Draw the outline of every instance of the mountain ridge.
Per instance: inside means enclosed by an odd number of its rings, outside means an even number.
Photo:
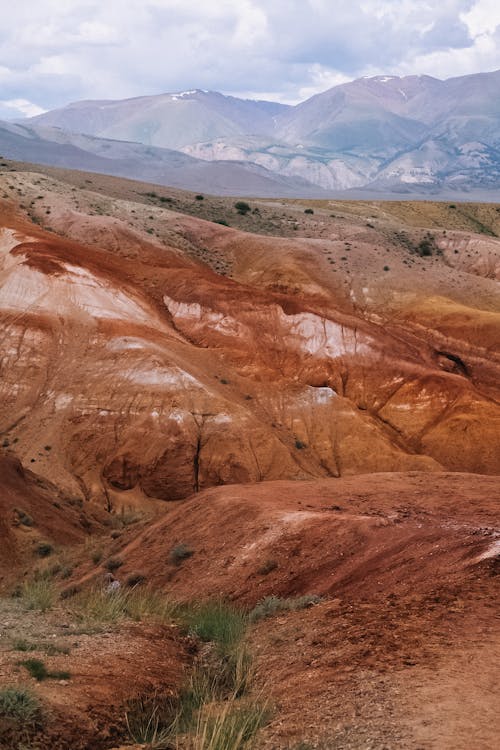
[[[58,128],[72,138],[80,134],[108,140],[139,143],[145,146],[173,150],[205,162],[233,164],[232,193],[248,194],[244,164],[253,169],[265,169],[269,189],[274,195],[309,194],[307,190],[336,191],[359,189],[378,192],[437,194],[500,189],[500,70],[441,80],[427,75],[365,77],[333,87],[293,106],[259,100],[242,99],[202,89],[117,100],[86,100],[17,122],[41,134],[40,128]],[[198,189],[188,174],[181,187]],[[136,170],[125,176],[142,177]]]

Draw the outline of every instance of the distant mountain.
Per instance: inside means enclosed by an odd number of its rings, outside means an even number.
[[[0,121],[0,152],[5,158],[119,176],[181,188],[229,195],[293,196],[302,195],[316,196],[325,195],[321,189],[299,177],[288,178],[251,162],[220,161],[210,162],[200,160],[178,151],[146,146],[142,144],[68,133],[56,128],[23,125]]]
[[[183,92],[135,98],[118,101],[83,101],[31,118],[32,123],[58,127],[68,131],[121,140],[134,141],[164,148],[179,149],[190,144],[209,140],[220,137],[230,137],[244,134],[261,135],[271,135],[275,129],[274,117],[288,109],[286,105],[263,101],[244,100],[208,91],[195,90]]]
[[[463,191],[500,189],[500,71],[441,80],[428,76],[379,76],[359,79],[333,88],[293,107],[269,102],[242,100],[213,92],[193,91],[117,101],[78,102],[24,121],[37,130],[47,126],[59,128],[66,133],[83,133],[101,138],[134,141],[145,145],[175,149],[199,161],[225,163],[224,174],[229,172],[228,162],[237,163],[226,192],[250,193],[259,188],[253,180],[251,189],[246,182],[245,164],[265,173],[258,173],[266,182],[266,195],[276,187],[276,196],[315,189],[339,192],[350,189],[401,193],[446,194]],[[71,143],[81,149],[82,145],[71,135]],[[134,159],[139,159],[140,148],[136,146]],[[214,183],[212,192],[223,190]]]

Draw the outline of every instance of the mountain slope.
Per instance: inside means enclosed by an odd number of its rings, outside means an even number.
[[[265,196],[286,195],[319,195],[323,191],[302,178],[277,174],[258,164],[232,161],[220,161],[209,163],[175,150],[151,147],[138,143],[120,141],[70,133],[48,126],[16,124],[0,121],[0,153],[7,158],[119,176],[198,191],[207,191],[220,194],[260,195]]]
[[[174,94],[166,94],[116,101],[88,101],[76,102],[57,110],[32,118],[30,122],[58,127],[68,131],[121,140],[135,141],[154,146],[177,149],[195,142],[210,140],[217,137],[228,137],[244,134],[272,134],[275,127],[273,118],[287,109],[286,105],[269,102],[246,100],[225,96],[216,92],[195,90]]]

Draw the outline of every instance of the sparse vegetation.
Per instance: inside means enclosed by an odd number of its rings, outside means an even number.
[[[112,557],[107,560],[105,564],[105,568],[110,572],[114,572],[120,568],[123,564],[123,560],[117,557]]]
[[[268,720],[270,712],[265,704],[250,702],[242,703],[235,700],[227,701],[218,709],[199,711],[197,724],[189,746],[191,750],[243,750],[250,747],[253,743],[257,732]]]
[[[32,527],[36,524],[30,514],[23,510],[15,507],[14,512],[16,513],[19,524],[28,527]]]
[[[0,718],[9,720],[14,722],[25,728],[33,724],[40,718],[41,712],[41,705],[39,700],[31,690],[23,687],[4,687],[0,689]]]
[[[177,610],[176,605],[167,599],[163,594],[147,587],[129,587],[111,592],[95,587],[76,594],[72,604],[72,611],[80,622],[97,625],[104,623],[114,624],[124,619],[130,619],[138,621],[150,619],[163,622],[170,622]]]
[[[304,210],[304,214],[314,215],[314,210],[311,208],[307,208]]]
[[[173,714],[173,706],[172,701],[162,701],[140,698],[130,703],[125,715],[127,729],[131,740],[136,744],[147,745],[150,750],[169,750],[172,746],[176,718]]]
[[[278,565],[277,561],[273,558],[268,559],[259,567],[257,572],[261,575],[266,575],[273,571],[273,570],[277,569]]]
[[[36,549],[37,555],[40,557],[47,557],[52,554],[53,550],[53,546],[47,542],[39,542]]]
[[[52,608],[56,598],[56,592],[54,584],[48,576],[39,576],[25,582],[21,587],[20,591],[23,603],[26,609],[31,610],[38,610],[44,612]]]
[[[46,679],[55,679],[66,680],[70,679],[70,673],[65,671],[49,671],[43,661],[39,659],[31,658],[18,663],[25,668],[33,678],[38,681],[42,681]]]
[[[130,573],[125,582],[125,586],[132,588],[143,584],[146,580],[146,576],[140,572]]]
[[[274,596],[268,596],[255,606],[253,610],[249,613],[249,621],[253,622],[270,617],[279,612],[289,612],[304,609],[320,602],[321,598],[315,595],[305,595],[295,598],[282,598]]]
[[[195,553],[189,546],[184,543],[177,544],[170,550],[169,557],[170,562],[175,565],[179,565],[185,560],[191,557]]]
[[[180,613],[181,619],[189,631],[204,641],[213,641],[222,651],[227,651],[242,640],[246,632],[248,621],[244,612],[229,605],[221,599],[217,599],[188,605]]]
[[[243,201],[237,201],[234,205],[235,208],[240,215],[246,215],[251,209],[251,207],[247,202]]]

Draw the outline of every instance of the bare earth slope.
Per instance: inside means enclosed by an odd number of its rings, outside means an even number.
[[[75,206],[75,195],[66,184],[40,180],[36,174],[9,172],[2,178],[6,186],[20,191],[58,234],[34,226],[4,200],[0,305],[3,324],[1,426],[8,445],[17,439],[16,453],[36,470],[70,490],[106,505],[124,496],[175,499],[215,484],[291,478],[300,479],[372,472],[447,469],[488,473],[498,472],[498,286],[490,277],[500,245],[497,240],[440,235],[438,251],[427,259],[411,253],[381,229],[333,223],[330,238],[289,240],[247,234],[170,211],[108,198],[105,212],[99,194],[88,193],[92,208]],[[478,258],[476,272],[453,266],[455,251],[466,241]],[[156,220],[161,228],[149,237],[143,226]],[[125,218],[139,212],[139,226],[130,226]]]
[[[179,600],[223,596],[249,609],[267,596],[318,595],[322,600],[305,610],[278,613],[250,628],[260,687],[269,694],[275,711],[257,746],[277,749],[493,750],[499,733],[495,660],[499,650],[498,603],[500,379],[500,243],[498,206],[253,200],[240,214],[234,200],[199,196],[119,179],[9,164],[0,173],[0,492],[3,589],[35,565],[40,541],[74,548],[69,578],[57,578],[66,595],[99,579],[117,563],[120,581],[141,580]],[[132,631],[95,644],[116,663],[123,694],[105,711],[112,686],[86,640],[81,669],[65,692],[46,686],[47,699],[59,707],[80,694],[86,731],[78,747],[91,749],[92,722],[98,720],[100,748],[114,747],[104,722],[124,722],[121,701],[138,685],[162,685],[157,631]],[[104,531],[122,508],[142,512],[140,525]],[[175,657],[176,640],[168,637],[167,661],[174,665],[176,685],[186,654]],[[8,650],[0,656],[1,675],[15,679],[15,659]],[[178,565],[171,550],[185,544],[192,554]],[[98,556],[78,543],[99,536]],[[93,678],[104,698],[87,700]],[[129,668],[120,658],[121,637],[130,657]],[[20,622],[10,604],[4,621]],[[142,649],[145,671],[138,676]]]

